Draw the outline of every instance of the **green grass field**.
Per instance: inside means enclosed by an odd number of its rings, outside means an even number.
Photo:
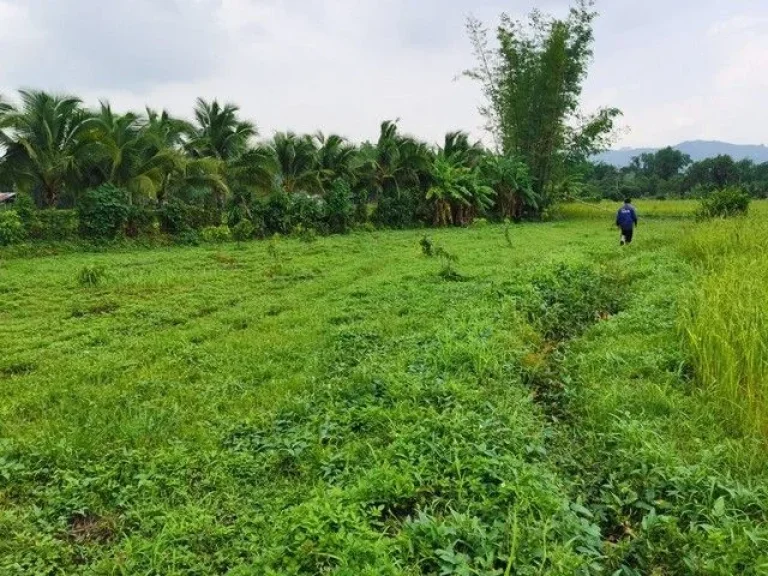
[[[765,455],[765,313],[742,326],[733,320],[765,303],[764,208],[758,205],[747,223],[696,223],[693,203],[638,204],[642,219],[636,244],[620,250],[611,206],[566,205],[555,223],[425,231],[433,245],[459,258],[457,262],[422,254],[423,231],[361,233],[304,243],[289,238],[242,244],[29,257],[0,253],[0,574],[251,575],[306,574],[368,575],[655,574],[768,574],[768,470]],[[739,282],[745,268],[757,271],[748,287]],[[740,240],[743,226],[759,235]],[[741,263],[725,264],[737,252]]]

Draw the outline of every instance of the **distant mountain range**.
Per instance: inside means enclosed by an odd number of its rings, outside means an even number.
[[[728,155],[737,161],[745,159],[750,159],[757,163],[768,162],[768,146],[762,145],[741,145],[715,141],[704,141],[699,140],[684,142],[672,147],[690,156],[694,162],[722,155]],[[596,160],[619,167],[629,166],[633,157],[646,153],[655,153],[660,148],[623,148],[621,149],[608,151],[597,156]]]

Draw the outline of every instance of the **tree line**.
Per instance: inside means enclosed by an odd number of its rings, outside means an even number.
[[[689,155],[669,147],[653,153],[646,153],[634,158],[629,166],[620,168],[604,163],[584,163],[579,171],[584,176],[575,194],[583,198],[619,200],[628,196],[635,198],[704,198],[716,191],[736,186],[753,198],[768,198],[768,162],[758,164],[749,159],[736,161],[727,154],[694,162]]]
[[[191,123],[161,111],[119,114],[104,102],[97,111],[85,108],[80,99],[22,90],[18,107],[4,103],[0,123],[3,152],[0,162],[0,187],[14,190],[32,200],[37,209],[94,208],[119,207],[129,233],[140,229],[129,221],[153,219],[148,213],[155,213],[164,230],[171,233],[226,223],[231,227],[249,219],[257,232],[289,232],[290,224],[333,228],[336,232],[369,219],[380,225],[399,227],[422,223],[440,226],[469,224],[478,215],[518,218],[536,212],[540,203],[534,195],[528,169],[521,159],[492,153],[461,131],[448,133],[438,147],[402,133],[397,122],[383,121],[377,141],[357,145],[338,135],[278,133],[268,140],[258,142],[256,126],[240,117],[237,105],[198,100]]]
[[[559,19],[535,11],[524,24],[503,14],[494,34],[474,19],[467,23],[478,64],[465,75],[481,84],[486,99],[481,109],[494,145],[488,149],[462,131],[451,132],[436,146],[402,132],[397,121],[382,122],[377,140],[356,144],[338,135],[281,133],[260,141],[255,124],[242,118],[236,105],[198,99],[191,122],[148,107],[143,113],[117,113],[106,101],[97,109],[87,108],[79,98],[36,91],[20,91],[17,104],[0,99],[0,188],[19,192],[16,211],[28,231],[78,228],[81,235],[93,237],[133,236],[154,229],[180,236],[206,228],[225,228],[244,236],[291,232],[296,228],[342,233],[356,224],[371,223],[387,227],[468,225],[478,216],[502,219],[537,217],[570,189],[573,168],[607,146],[618,110],[608,107],[586,117],[578,111],[581,91],[592,54],[594,13],[592,0],[578,0],[567,16]],[[77,210],[77,221],[50,216],[69,208]]]

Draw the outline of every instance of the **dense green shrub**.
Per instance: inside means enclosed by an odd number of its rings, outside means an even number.
[[[325,210],[324,201],[317,197],[308,194],[300,193],[290,196],[289,211],[289,216],[292,229],[301,226],[306,229],[313,229],[319,231],[324,232],[327,227],[325,221]]]
[[[80,234],[87,239],[100,240],[112,240],[122,233],[128,219],[130,208],[126,191],[122,189],[109,184],[105,184],[97,188],[86,191],[79,202],[77,210],[79,218],[79,224]]]
[[[233,237],[229,227],[226,225],[221,225],[219,226],[209,226],[202,229],[201,234],[203,241],[213,243],[219,243],[228,241]]]
[[[189,205],[177,198],[173,198],[162,204],[158,212],[160,226],[162,231],[174,235],[179,235],[187,231],[192,229]]]
[[[151,206],[147,204],[134,204],[129,207],[125,227],[125,232],[126,236],[133,238],[143,235],[151,234],[155,231],[156,217],[155,212]]]
[[[261,228],[262,235],[281,234],[289,234],[292,228],[290,214],[290,199],[286,194],[277,192],[264,199],[260,199],[255,202],[252,207],[252,212],[256,229]]]
[[[10,210],[0,210],[0,245],[8,245],[20,242],[25,236],[24,226],[21,219],[16,211]]]
[[[205,227],[222,225],[222,213],[209,202],[204,201],[204,198],[198,202],[187,201],[174,197],[163,204],[157,212],[161,230],[166,233],[173,235],[179,235],[190,230],[200,230]]]
[[[30,217],[27,227],[28,235],[31,239],[49,241],[60,241],[71,240],[77,237],[79,226],[78,214],[75,210],[49,209],[47,210],[34,210]]]
[[[411,227],[416,223],[419,204],[416,194],[411,191],[402,191],[399,195],[388,197],[381,197],[378,202],[372,216],[374,223],[380,226],[401,229]]]
[[[300,226],[304,229],[312,229],[324,233],[327,229],[325,202],[321,199],[304,193],[289,195],[279,192],[271,195],[267,198],[258,200],[251,207],[252,216],[254,225],[259,235],[281,234],[286,235],[291,234]]]
[[[747,213],[751,200],[749,194],[739,187],[733,186],[718,190],[703,199],[700,206],[699,215],[706,218],[735,216]]]
[[[13,206],[14,211],[18,214],[26,230],[29,231],[35,220],[38,210],[31,195],[24,193],[18,193]]]
[[[255,231],[255,227],[251,221],[247,220],[242,220],[234,226],[231,230],[232,236],[234,240],[239,241],[245,241],[253,238]]]
[[[325,198],[325,218],[328,228],[331,233],[347,233],[350,229],[354,222],[355,216],[355,206],[353,202],[352,195],[349,185],[343,180],[336,180]]]

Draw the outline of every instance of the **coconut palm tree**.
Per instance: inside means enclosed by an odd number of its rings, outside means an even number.
[[[86,140],[81,136],[93,126],[93,117],[81,107],[81,101],[74,97],[53,95],[38,91],[20,91],[21,108],[5,108],[3,124],[7,127],[0,136],[4,154],[4,161],[15,182],[29,189],[37,188],[41,190],[44,204],[48,207],[56,206],[62,192],[79,172],[87,157]]]
[[[444,156],[450,159],[454,162],[469,167],[476,167],[480,162],[485,154],[485,150],[479,142],[471,143],[469,135],[461,131],[455,131],[446,134],[443,147],[440,149]]]
[[[209,102],[198,98],[194,112],[196,123],[190,132],[187,147],[190,154],[197,158],[212,157],[225,161],[231,161],[243,154],[247,149],[251,139],[258,135],[255,125],[249,122],[238,119],[239,108],[232,104],[220,105],[218,101]]]
[[[342,179],[348,182],[351,188],[355,185],[356,171],[358,167],[358,149],[341,136],[335,135],[325,136],[322,132],[318,132],[315,136],[317,151],[317,162],[322,186],[324,191],[328,191],[336,180]]]
[[[181,158],[178,150],[165,146],[150,133],[147,122],[134,113],[115,114],[108,103],[102,103],[100,111],[94,118],[93,126],[85,138],[91,141],[91,150],[97,165],[102,173],[103,180],[128,191],[130,201],[138,197],[156,198],[165,185],[170,174],[177,170]]]
[[[252,217],[251,207],[256,198],[273,192],[275,188],[276,175],[278,170],[275,154],[271,148],[266,146],[260,146],[249,149],[238,158],[227,165],[227,180],[230,190],[230,203],[229,218],[231,223],[236,223],[243,219]]]
[[[182,151],[187,137],[194,131],[194,127],[189,122],[173,117],[165,109],[159,112],[150,108],[146,108],[145,123],[145,128],[148,138],[152,141],[152,145],[157,149],[172,149]]]
[[[318,162],[318,149],[314,140],[311,136],[301,136],[290,132],[276,134],[271,145],[277,167],[276,179],[278,189],[287,194],[302,192],[310,194],[320,194],[323,190],[322,172]]]
[[[431,160],[431,153],[426,145],[412,138],[399,134],[397,123],[390,121],[384,121],[381,126],[379,139],[376,145],[366,148],[367,157],[364,161],[361,170],[369,189],[378,196],[399,196],[404,189],[423,187],[428,179]]]

